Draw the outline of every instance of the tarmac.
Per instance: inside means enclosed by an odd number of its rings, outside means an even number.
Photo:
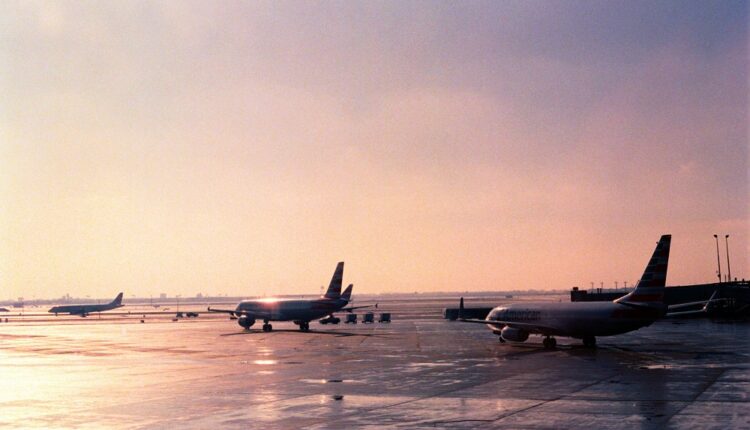
[[[300,333],[292,323],[274,323],[274,332],[263,333],[257,325],[247,332],[223,315],[205,315],[192,319],[181,319],[123,316],[13,321],[0,324],[0,428],[70,428],[226,429],[476,428],[613,428],[656,428],[705,429],[750,428],[750,322],[668,319],[629,334],[599,339],[597,349],[584,348],[577,339],[558,338],[558,349],[546,351],[534,335],[524,344],[500,344],[485,326],[442,320],[439,309],[455,304],[453,299],[418,298],[410,301],[381,303],[379,311],[392,312],[392,323],[323,325],[313,322],[310,333]]]

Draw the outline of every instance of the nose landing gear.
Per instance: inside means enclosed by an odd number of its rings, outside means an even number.
[[[556,340],[554,337],[546,336],[543,341],[543,345],[545,349],[552,349],[556,348]]]
[[[596,338],[593,336],[587,336],[582,339],[583,341],[584,346],[588,347],[589,348],[595,348],[596,346]]]
[[[269,321],[264,321],[264,323],[262,327],[262,329],[264,332],[268,332],[272,331],[272,325],[267,322]]]

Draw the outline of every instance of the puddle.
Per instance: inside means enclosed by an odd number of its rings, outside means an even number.
[[[453,364],[454,363],[446,362],[423,362],[421,363],[410,363],[409,366],[412,367],[433,367],[452,366]]]
[[[347,379],[301,379],[300,382],[303,382],[313,384],[321,384],[342,383],[353,383],[362,382],[360,381],[353,380]]]
[[[670,370],[693,369],[714,369],[737,368],[749,368],[750,365],[746,364],[730,363],[711,363],[707,364],[661,364],[643,365],[638,367],[639,369],[650,370]]]
[[[251,363],[258,365],[273,365],[279,363],[275,360],[255,360]]]

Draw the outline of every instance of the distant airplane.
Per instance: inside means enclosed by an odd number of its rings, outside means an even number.
[[[309,322],[322,317],[331,316],[334,312],[343,311],[351,312],[356,309],[365,308],[371,306],[345,307],[351,300],[353,285],[351,284],[341,293],[343,274],[344,262],[339,262],[336,268],[326,293],[317,300],[279,299],[269,298],[268,299],[246,300],[240,302],[234,310],[214,309],[208,306],[208,311],[213,312],[227,313],[238,318],[238,324],[248,330],[255,324],[256,320],[262,320],[264,323],[262,327],[263,331],[272,331],[272,326],[269,321],[293,321],[301,331],[309,331]]]
[[[89,314],[95,312],[100,312],[114,309],[124,306],[121,304],[124,293],[120,292],[114,300],[107,304],[94,304],[72,305],[66,305],[53,307],[47,312],[53,313],[57,316],[59,313],[74,315],[80,315],[81,317],[85,317]]]
[[[463,319],[463,297],[460,301],[459,312],[459,320],[463,322],[486,324],[498,336],[500,341],[525,342],[531,333],[544,336],[543,344],[547,349],[556,347],[555,335],[583,339],[584,346],[595,347],[597,336],[609,336],[629,332],[651,324],[656,320],[668,314],[668,307],[664,302],[664,292],[666,281],[671,235],[662,235],[636,288],[628,294],[611,302],[541,302],[513,304],[494,308],[485,319]]]

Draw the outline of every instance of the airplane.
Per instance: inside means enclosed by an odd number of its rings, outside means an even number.
[[[728,302],[732,299],[726,298],[716,297],[720,290],[716,288],[708,300],[681,303],[668,306],[669,312],[664,316],[672,318],[695,317],[710,315],[711,316],[716,309],[716,304],[721,303]],[[679,309],[692,308],[702,305],[700,308],[683,311]]]
[[[69,305],[57,306],[49,309],[48,313],[54,313],[56,317],[60,313],[75,315],[80,315],[82,318],[93,312],[100,312],[114,309],[124,306],[121,304],[124,293],[120,292],[112,302],[105,304],[95,304]]]
[[[356,309],[365,308],[371,306],[346,307],[351,300],[353,284],[348,285],[342,294],[341,290],[343,275],[344,262],[339,262],[337,265],[326,293],[318,299],[310,300],[268,298],[264,299],[248,300],[241,301],[234,310],[208,308],[209,312],[229,313],[231,317],[237,317],[238,324],[248,331],[255,324],[256,320],[263,320],[262,331],[267,332],[273,331],[270,321],[293,321],[303,333],[309,331],[309,322],[316,319],[327,316],[331,319],[334,312],[343,311],[351,312]]]
[[[664,302],[664,296],[671,239],[671,235],[662,235],[636,288],[628,294],[611,302],[531,302],[499,306],[492,309],[485,319],[463,319],[463,298],[460,299],[458,320],[464,322],[486,324],[494,334],[499,335],[499,341],[523,342],[527,340],[530,334],[544,335],[543,346],[549,349],[556,348],[556,336],[582,339],[584,345],[592,348],[596,346],[596,337],[622,334],[644,327],[665,316],[669,316],[668,307]]]

